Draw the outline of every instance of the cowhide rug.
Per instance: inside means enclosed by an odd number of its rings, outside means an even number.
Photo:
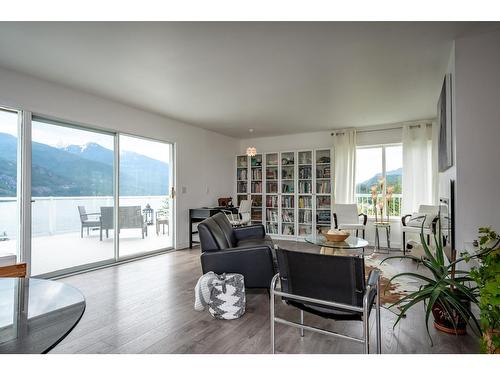
[[[411,262],[411,260],[405,260],[395,259],[387,261],[381,264],[383,258],[373,253],[365,256],[365,272],[367,276],[371,270],[376,269],[380,270],[381,274],[381,302],[383,306],[388,307],[413,291],[417,290],[420,284],[411,278],[405,276],[399,277],[391,282],[389,282],[390,278],[403,271],[395,266],[401,262]],[[348,250],[335,250],[335,254],[351,256],[353,254]],[[324,249],[325,252],[331,253],[331,249]]]
[[[394,265],[402,261],[400,260],[396,259],[390,260],[380,264],[382,259],[372,254],[365,256],[365,267],[366,275],[368,275],[371,270],[376,269],[380,270],[381,274],[381,304],[387,307],[401,299],[401,298],[418,289],[419,283],[412,279],[405,276],[399,277],[391,282],[389,281],[392,277],[401,272]],[[401,260],[404,262],[410,262],[410,260]]]

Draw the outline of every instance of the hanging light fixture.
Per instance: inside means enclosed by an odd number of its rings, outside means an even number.
[[[246,155],[250,156],[252,157],[256,155],[257,153],[256,147],[251,146],[246,149]],[[255,129],[250,128],[249,131],[252,134],[254,130]]]
[[[249,156],[255,156],[257,153],[257,151],[255,147],[248,147],[246,150],[246,154]]]

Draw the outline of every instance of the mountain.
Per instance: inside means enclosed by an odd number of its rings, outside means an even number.
[[[86,159],[112,165],[114,156],[113,155],[113,151],[102,146],[96,143],[88,143],[84,145],[72,145],[61,148],[65,151],[82,157]]]
[[[402,168],[398,168],[398,169],[386,172],[387,185],[394,186],[395,190],[393,191],[396,193],[401,193],[402,179]],[[356,185],[356,192],[361,194],[366,193],[370,193],[371,186],[378,184],[379,179],[383,174],[379,173],[369,179]]]
[[[168,164],[134,152],[125,151],[120,153],[120,177],[121,181],[120,190],[120,195],[163,195],[167,194],[169,179],[169,173]],[[91,161],[95,161],[106,164],[112,167],[114,158],[113,151],[94,143],[88,143],[84,145],[71,145],[64,148],[64,151]]]
[[[113,151],[94,143],[90,143],[84,146],[73,145],[62,148],[57,148],[42,143],[32,142],[32,196],[109,196],[113,194]],[[121,165],[120,180],[120,195],[168,195],[169,173],[169,165],[146,156],[130,152],[125,152],[120,155]],[[0,196],[16,196],[16,152],[17,138],[7,134],[0,133],[0,185]]]

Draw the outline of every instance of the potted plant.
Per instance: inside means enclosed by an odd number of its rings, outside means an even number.
[[[483,353],[500,354],[500,235],[489,228],[479,228],[479,251],[471,257],[464,253],[464,257],[469,261],[475,257],[479,264],[471,268],[470,275],[477,284],[479,295],[480,322],[483,334],[481,342],[481,350]]]
[[[436,329],[449,333],[463,334],[467,325],[471,326],[477,333],[481,332],[479,323],[471,310],[471,305],[478,304],[477,287],[472,285],[473,280],[468,271],[457,270],[456,265],[467,260],[462,257],[452,262],[447,263],[443,247],[440,223],[438,218],[438,233],[434,234],[435,250],[434,255],[426,242],[423,233],[423,223],[420,239],[426,256],[419,258],[411,255],[401,256],[393,256],[386,258],[382,262],[392,259],[403,259],[416,261],[418,267],[422,267],[428,271],[428,275],[412,272],[402,272],[391,278],[391,282],[399,277],[406,276],[423,283],[418,290],[411,293],[394,303],[391,307],[397,306],[401,309],[394,326],[403,318],[409,309],[421,302],[424,302],[426,328],[432,345],[428,324],[431,312],[434,318],[434,325]]]

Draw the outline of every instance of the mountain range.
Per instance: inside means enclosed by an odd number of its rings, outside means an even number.
[[[32,142],[32,196],[109,196],[113,194],[113,164],[114,156],[112,151],[96,143],[89,143],[85,145],[72,145],[61,148],[54,147],[43,143]],[[155,195],[164,195],[168,194],[169,178],[169,165],[165,163],[137,153],[124,151],[120,155],[120,194],[130,196]],[[11,197],[16,195],[16,179],[17,137],[0,132],[0,196],[7,196]]]
[[[387,178],[386,185],[389,186],[394,186],[394,193],[401,193],[402,179],[402,167],[394,170],[388,171],[386,173],[386,180]],[[383,176],[380,172],[369,179],[356,185],[356,192],[361,194],[366,193],[370,193],[371,186],[378,184],[379,179]]]

